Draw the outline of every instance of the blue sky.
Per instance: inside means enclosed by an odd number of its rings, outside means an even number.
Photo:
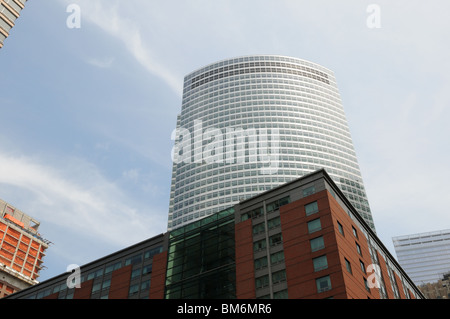
[[[193,70],[221,59],[252,54],[278,54],[310,60],[334,71],[346,112],[378,234],[395,257],[391,237],[450,228],[448,201],[449,157],[450,55],[448,1],[404,1],[324,0],[314,1],[288,0],[236,1],[67,0],[40,1],[30,0],[0,52],[0,197],[40,221],[42,236],[53,242],[45,258],[46,269],[41,273],[41,281],[63,273],[70,264],[81,265],[166,231],[171,171],[171,136],[181,104],[183,77]],[[81,29],[68,29],[66,7],[76,3],[81,9]],[[371,3],[380,7],[381,28],[369,28],[366,21],[372,13],[366,10]]]

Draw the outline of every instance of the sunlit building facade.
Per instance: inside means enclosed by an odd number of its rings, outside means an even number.
[[[168,221],[168,229],[174,229],[224,209],[244,199],[251,197],[321,168],[325,168],[336,183],[372,229],[375,229],[369,205],[344,111],[333,72],[317,64],[295,58],[269,55],[256,55],[223,60],[198,69],[185,77],[181,112],[177,119],[177,129],[174,133],[173,168]]]

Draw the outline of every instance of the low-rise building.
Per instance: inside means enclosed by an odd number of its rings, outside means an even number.
[[[66,273],[10,296],[10,298],[80,298],[211,299],[369,299],[423,299],[423,295],[332,180],[325,170],[320,170],[246,200],[226,209],[83,266],[79,270],[79,288],[70,287],[77,273]]]

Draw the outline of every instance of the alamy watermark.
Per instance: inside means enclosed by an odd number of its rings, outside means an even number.
[[[195,120],[192,131],[182,126],[174,130],[171,137],[175,142],[172,152],[172,161],[177,164],[183,163],[210,164],[214,163],[221,164],[246,164],[250,163],[259,165],[261,175],[262,174],[268,175],[277,173],[279,165],[280,147],[280,134],[278,128],[251,128],[233,127],[219,128],[211,127],[204,129],[202,120]]]
[[[79,266],[75,264],[72,264],[67,267],[67,272],[69,272],[71,273],[68,277],[66,281],[66,284],[69,289],[77,288],[81,288],[81,273],[80,268]]]
[[[367,27],[371,29],[378,28],[376,29],[381,28],[381,9],[380,5],[376,4],[371,4],[367,6],[366,12],[371,14],[367,17],[366,23]]]
[[[77,29],[81,28],[81,9],[79,5],[77,4],[71,4],[67,6],[66,11],[66,12],[71,14],[66,18],[66,24],[67,28],[72,29]]]
[[[381,271],[380,266],[375,264],[371,264],[367,266],[366,273],[369,274],[367,279],[369,288],[378,288],[378,289],[382,286],[380,285]]]

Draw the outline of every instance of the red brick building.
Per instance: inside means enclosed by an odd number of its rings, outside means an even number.
[[[356,211],[327,173],[320,170],[244,201],[226,210],[171,231],[157,236],[81,267],[81,288],[69,288],[67,282],[69,274],[63,274],[12,296],[12,298],[111,299],[211,299],[215,298],[232,299],[423,299],[423,295]]]
[[[286,297],[290,299],[321,299],[325,298],[348,299],[367,299],[422,298],[423,296],[372,231],[359,216],[325,171],[320,171],[240,203],[236,227],[236,298],[267,298]],[[254,250],[258,243],[263,243],[262,249]],[[280,261],[280,255],[284,255],[284,263]]]

